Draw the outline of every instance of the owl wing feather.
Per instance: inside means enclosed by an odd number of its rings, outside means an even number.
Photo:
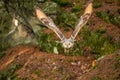
[[[35,9],[36,12],[36,16],[38,19],[40,21],[47,27],[55,32],[59,38],[63,41],[65,39],[66,39],[64,35],[62,33],[57,27],[51,18],[46,16],[43,12],[41,12],[43,11],[38,8]]]
[[[70,37],[70,39],[74,40],[81,28],[86,24],[89,19],[91,15],[93,7],[92,9],[92,3],[93,2],[89,3],[85,10],[84,14],[81,16],[79,21],[75,29]]]

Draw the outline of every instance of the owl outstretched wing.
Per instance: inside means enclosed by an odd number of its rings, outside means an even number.
[[[46,26],[50,29],[53,30],[62,41],[66,39],[64,35],[62,33],[57,27],[51,18],[46,16],[43,12],[41,12],[43,11],[38,8],[36,8],[35,11],[36,11],[36,15],[39,21],[40,21]]]
[[[79,21],[75,29],[70,37],[71,40],[74,40],[81,28],[86,24],[90,17],[93,9],[92,7],[92,3],[93,2],[89,3],[85,10],[84,14],[81,16]]]
[[[63,47],[66,48],[71,48],[73,46],[75,38],[82,27],[86,24],[90,17],[92,12],[92,2],[90,2],[85,10],[84,14],[80,17],[80,19],[75,29],[70,37],[70,38],[67,39],[62,33],[56,26],[51,18],[46,16],[39,8],[36,8],[36,15],[39,20],[40,21],[46,26],[55,32],[60,39],[62,40]]]

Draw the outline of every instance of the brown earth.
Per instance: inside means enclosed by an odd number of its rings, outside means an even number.
[[[18,70],[16,70],[15,74],[17,74],[20,79],[35,80],[120,80],[120,51],[117,52],[113,54],[105,56],[99,60],[95,61],[94,58],[90,55],[86,57],[87,56],[72,56],[56,55],[51,53],[41,52],[39,47],[32,45],[18,45],[20,46],[16,46],[13,48],[9,49],[6,51],[6,55],[0,59],[0,71],[6,70],[7,69],[14,64],[21,66]],[[117,0],[113,0],[115,1],[111,4],[105,3],[103,1],[102,6],[102,7],[95,9],[94,10],[93,14],[91,17],[92,24],[88,22],[88,25],[92,26],[88,29],[95,31],[96,31],[99,29],[105,29],[106,31],[105,35],[110,36],[112,36],[113,41],[115,41],[116,42],[120,40],[120,28],[112,24],[108,23],[97,17],[95,13],[98,11],[107,11],[109,10],[111,14],[120,15],[117,11],[119,7],[118,5],[117,7]],[[72,33],[70,32],[64,34],[67,36],[68,36]],[[50,32],[53,32],[50,30],[46,29]],[[88,0],[84,0],[82,1],[86,1]],[[72,8],[67,8],[70,9]],[[71,1],[73,0],[69,0]]]
[[[37,47],[29,45],[20,45],[15,47],[11,49],[9,49],[6,53],[6,54],[0,61],[1,67],[0,65],[0,70],[4,70],[11,67],[9,66],[12,66],[12,63],[16,64],[22,67],[15,72],[15,74],[17,74],[20,79],[24,79],[33,80],[33,79],[40,80],[47,80],[51,79],[58,80],[76,80],[77,78],[90,70],[92,66],[92,61],[94,61],[95,60],[91,57],[75,56],[69,56],[57,55],[44,52],[41,52]]]
[[[117,51],[117,52],[111,55],[103,56],[105,57],[98,61],[98,63],[96,64],[96,68],[83,75],[78,79],[81,80],[120,80],[120,51]]]
[[[120,80],[120,51],[110,55],[104,56],[103,57],[98,59],[99,60],[93,60],[95,59],[91,56],[85,57],[87,56],[71,56],[57,55],[44,52],[41,52],[39,48],[35,46],[31,45],[20,45],[10,49],[6,52],[6,54],[0,61],[1,67],[0,65],[0,70],[3,71],[10,69],[12,65],[13,66],[15,63],[17,66],[21,66],[15,72],[15,73],[20,80],[58,80]]]

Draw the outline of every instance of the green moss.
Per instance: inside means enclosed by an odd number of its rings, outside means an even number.
[[[77,18],[76,14],[72,13],[62,12],[61,15],[60,15],[57,17],[58,23],[59,24],[65,28],[70,27],[74,29],[75,26],[78,21],[78,16]]]
[[[70,49],[68,53],[64,53],[64,50],[62,46],[61,45],[61,44],[56,43],[53,39],[53,34],[48,34],[50,35],[46,34],[41,34],[39,41],[39,44],[41,48],[40,49],[47,52],[51,52],[53,53],[54,46],[55,47],[57,47],[59,53],[63,53],[65,55],[84,55],[84,51],[86,47],[88,47],[92,50],[90,52],[95,54],[97,55],[96,58],[97,58],[104,55],[109,54],[114,52],[118,47],[115,43],[113,43],[109,37],[107,37],[103,36],[106,31],[107,30],[101,29],[100,28],[97,32],[93,32],[89,31],[87,27],[84,27],[83,30],[83,32],[79,33],[79,35],[81,38],[76,41],[75,42],[74,46],[71,50]]]
[[[120,27],[120,15],[119,15],[117,16],[116,16],[111,19],[111,23],[119,27]]]
[[[34,80],[38,80],[35,78],[31,79]]]
[[[60,5],[61,6],[67,6],[72,4],[68,1],[70,0],[51,0],[53,1]]]
[[[112,53],[119,47],[115,46],[117,45],[113,43],[108,37],[104,37],[103,34],[104,34],[102,31],[102,33],[98,31],[99,32],[92,32],[87,29],[84,28],[83,30],[84,31],[79,34],[81,38],[82,39],[78,39],[75,43],[74,47],[73,48],[70,52],[70,53],[67,54],[70,55],[83,55],[84,53],[85,48],[88,47],[90,48],[90,52],[96,54],[97,55],[96,58],[100,57],[100,56]]]
[[[75,4],[72,9],[73,12],[81,11],[82,9],[83,4],[84,3],[80,2],[76,4]]]
[[[98,76],[94,76],[94,78],[93,76],[91,80],[101,80]]]
[[[90,46],[92,50],[92,53],[94,53],[102,56],[103,55],[114,52],[116,49],[115,45],[113,44],[111,44],[110,40],[102,36],[102,34],[98,32],[96,33],[90,32],[92,33],[85,33],[84,40],[85,40],[85,44]]]
[[[64,74],[63,76],[62,74],[62,79],[60,80],[70,80],[71,79],[71,75],[69,74]]]
[[[120,67],[120,55],[116,57],[116,60],[117,64],[115,65],[117,68]]]
[[[106,29],[100,29],[100,27],[97,31],[97,32],[102,34],[106,33]]]
[[[102,4],[100,0],[94,0],[93,2],[93,6],[94,8],[98,8],[102,6]]]
[[[3,50],[0,54],[0,58],[2,58],[5,54],[5,52]]]
[[[43,70],[37,70],[34,72],[36,75],[40,75],[42,71]]]
[[[3,71],[0,71],[0,80],[8,80],[8,78],[11,80],[19,80],[19,77],[18,79],[17,75],[14,74],[17,69],[21,68],[21,66],[19,65],[17,65],[13,63],[9,68]]]
[[[43,9],[46,14],[53,15],[57,14],[59,11],[60,10],[58,5],[54,2],[45,2],[43,8]]]
[[[53,38],[54,37],[53,34],[39,33],[41,34],[38,41],[41,51],[49,52],[50,53],[54,53],[54,47],[57,47],[61,53],[62,46],[61,48],[61,44],[54,41]]]
[[[109,23],[111,23],[119,27],[120,27],[120,21],[119,23],[120,19],[120,18],[119,14],[118,16],[112,15],[106,12],[96,12],[96,15],[105,21]]]
[[[99,3],[97,3],[92,6],[95,8],[100,8],[102,5]]]
[[[6,12],[4,8],[1,8],[0,13],[0,20],[1,18],[0,23],[0,50],[1,52],[5,50],[9,47],[9,44],[6,44],[6,42],[4,40],[5,35],[9,32],[12,20],[12,18],[7,11]],[[3,41],[4,41],[4,42],[3,43]]]
[[[103,11],[100,12],[96,12],[96,15],[105,21],[109,23],[110,23],[110,21],[111,15],[106,12],[101,12]]]

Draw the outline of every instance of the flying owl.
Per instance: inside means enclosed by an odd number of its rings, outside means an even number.
[[[69,38],[66,38],[63,34],[55,24],[51,18],[46,16],[46,14],[44,14],[44,12],[40,9],[38,7],[35,9],[36,15],[36,16],[40,22],[41,22],[47,27],[55,32],[57,36],[61,39],[61,42],[63,46],[65,49],[69,49],[69,48],[73,47],[75,39],[78,33],[82,27],[86,24],[90,17],[93,9],[92,4],[92,2],[90,2],[87,6],[84,12],[84,13],[80,18],[77,25],[76,25],[75,29]]]

